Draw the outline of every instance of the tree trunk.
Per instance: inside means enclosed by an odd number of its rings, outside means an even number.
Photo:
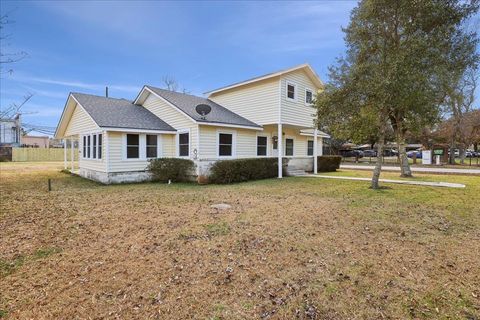
[[[399,156],[400,165],[401,173],[400,177],[413,177],[411,169],[408,160],[406,149],[405,139],[401,133],[400,133],[398,134],[397,135],[397,144]]]
[[[377,159],[371,182],[371,188],[374,189],[379,189],[380,187],[379,182],[379,178],[381,173],[381,169],[383,161],[384,141],[384,132],[381,132],[379,137],[379,141],[377,143]]]
[[[459,148],[459,152],[460,162],[463,166],[464,162],[465,164],[466,150],[462,144]]]
[[[452,141],[452,143],[450,143],[449,149],[450,153],[449,158],[449,164],[454,165],[455,163],[455,145]]]

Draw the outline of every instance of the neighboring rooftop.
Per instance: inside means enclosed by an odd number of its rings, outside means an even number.
[[[74,98],[85,110],[89,114],[99,127],[141,129],[165,131],[176,131],[175,129],[152,113],[145,108],[136,105],[125,99],[110,98],[80,93],[70,93]]]
[[[192,95],[170,91],[146,85],[145,87],[177,107],[179,109],[197,122],[214,123],[232,125],[236,125],[261,128],[261,126],[231,111],[209,99]],[[205,104],[211,107],[211,111],[204,119],[196,112],[195,107],[200,104]]]
[[[231,84],[220,88],[205,92],[205,94],[211,95],[219,92],[248,84],[255,82],[264,80],[275,77],[301,69],[305,70],[308,75],[315,85],[319,88],[323,86],[322,82],[311,66],[307,63],[296,66],[271,73],[259,76],[246,80]]]

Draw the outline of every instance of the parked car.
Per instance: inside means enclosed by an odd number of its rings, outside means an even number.
[[[397,156],[398,154],[399,153],[395,150],[389,149],[387,149],[383,151],[384,155],[384,156],[389,157],[393,156]]]
[[[419,150],[415,150],[407,152],[407,157],[409,158],[413,158],[415,154],[417,159],[422,159],[422,152]]]
[[[363,156],[366,157],[375,157],[377,156],[377,152],[374,150],[364,150],[363,152]]]
[[[356,157],[361,158],[365,155],[364,154],[361,150],[340,150],[340,155],[343,157]]]

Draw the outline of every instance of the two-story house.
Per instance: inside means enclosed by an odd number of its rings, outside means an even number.
[[[323,83],[308,64],[291,68],[227,86],[206,93],[206,98],[166,90],[146,85],[142,89],[134,101],[74,93],[69,95],[55,134],[56,138],[78,140],[80,146],[78,168],[72,163],[70,168],[84,177],[107,183],[149,180],[149,173],[145,171],[150,159],[160,157],[178,157],[192,159],[197,165],[197,174],[208,174],[209,167],[213,162],[224,159],[267,157],[277,157],[280,164],[283,157],[289,158],[289,169],[311,171],[316,167],[316,156],[322,154],[322,139],[328,136],[314,128],[315,111],[311,103]],[[282,177],[281,165],[277,176]]]

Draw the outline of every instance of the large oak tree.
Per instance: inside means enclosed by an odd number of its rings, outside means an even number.
[[[330,76],[323,92],[317,97],[318,123],[321,128],[344,138],[377,137],[377,162],[372,179],[372,188],[379,188],[378,180],[380,175],[385,137],[389,129],[393,129],[399,149],[403,176],[411,176],[405,149],[405,136],[407,132],[439,121],[440,107],[445,97],[444,87],[442,80],[452,70],[451,57],[461,53],[462,60],[461,67],[475,62],[478,58],[474,50],[467,50],[475,47],[477,39],[476,34],[466,32],[461,28],[462,24],[478,10],[478,1],[467,2],[452,0],[362,0],[352,12],[349,25],[344,30],[347,49],[346,55],[330,68]]]

